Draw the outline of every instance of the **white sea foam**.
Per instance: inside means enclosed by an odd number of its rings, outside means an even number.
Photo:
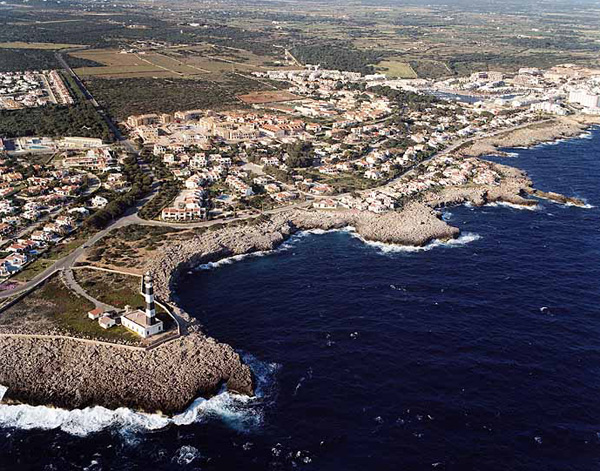
[[[487,207],[508,207],[513,209],[533,211],[539,210],[540,207],[537,205],[522,205],[506,202],[501,201],[499,202],[495,202],[486,204]]]
[[[290,237],[290,239],[275,249],[267,251],[260,251],[228,257],[217,261],[199,265],[196,269],[203,270],[211,270],[243,260],[247,258],[255,258],[286,251],[292,248],[297,241],[309,235],[320,235],[342,231],[351,231],[355,229],[349,225],[348,227],[341,229],[333,229],[329,230],[315,229],[307,230],[299,232]]]
[[[591,209],[595,208],[595,206],[588,203],[587,203],[582,206],[568,202],[563,204],[565,205],[563,206],[575,207],[583,209]]]
[[[107,429],[116,429],[124,433],[152,431],[161,429],[170,425],[183,426],[195,423],[201,423],[210,419],[222,420],[228,426],[240,432],[256,429],[263,423],[263,412],[261,406],[273,383],[273,377],[280,365],[263,363],[246,354],[243,359],[251,366],[257,380],[256,397],[250,397],[222,391],[210,399],[198,398],[183,412],[172,417],[163,415],[138,412],[127,408],[109,409],[100,406],[71,410],[42,406],[0,404],[0,427],[24,429],[60,430],[76,436],[86,436]],[[0,385],[0,399],[8,389]]]
[[[578,138],[583,139],[591,139],[593,138],[593,134],[591,132],[587,131],[588,132],[584,132],[578,136]]]
[[[448,221],[452,219],[453,215],[453,213],[449,211],[444,211],[442,214],[442,220],[447,222]]]
[[[506,156],[509,157],[514,158],[519,157],[520,154],[517,152],[506,152]]]
[[[463,246],[469,243],[480,239],[481,238],[478,234],[472,233],[465,233],[455,239],[452,239],[447,241],[435,240],[424,246],[411,246],[368,241],[355,233],[352,235],[357,238],[367,245],[376,248],[384,253],[399,253],[403,252],[407,253],[427,251],[437,248],[448,248],[452,247]]]
[[[186,445],[179,448],[176,453],[172,460],[174,462],[182,466],[186,466],[190,464],[197,459],[201,458],[201,454],[199,450],[192,446]]]

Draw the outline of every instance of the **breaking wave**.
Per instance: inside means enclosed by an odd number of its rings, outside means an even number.
[[[334,232],[345,231],[351,231],[355,229],[349,226],[347,228],[341,229],[333,229],[329,230],[317,229],[307,230],[299,232],[293,235],[285,242],[278,247],[272,250],[260,251],[254,252],[227,257],[217,261],[199,265],[196,269],[199,270],[213,270],[225,265],[227,265],[249,258],[255,258],[286,251],[292,248],[297,241],[309,235],[321,235]]]
[[[487,207],[508,207],[513,209],[533,211],[539,210],[539,206],[537,205],[522,205],[506,202],[501,202],[503,201],[499,202],[495,202],[486,204]]]
[[[255,375],[257,382],[256,396],[250,397],[222,391],[214,397],[206,399],[200,397],[194,400],[185,411],[172,417],[135,411],[128,408],[109,409],[99,406],[71,410],[42,406],[33,406],[24,404],[14,405],[0,405],[0,427],[4,428],[58,430],[77,436],[85,436],[109,429],[114,429],[124,434],[159,430],[169,426],[182,426],[214,420],[220,420],[229,427],[241,432],[253,430],[261,426],[263,422],[265,400],[273,389],[274,376],[280,365],[261,362],[246,354],[243,359],[248,363]],[[7,390],[4,386],[0,386],[0,401]]]
[[[375,248],[384,253],[407,253],[428,251],[437,248],[447,248],[461,246],[468,244],[481,238],[477,233],[467,233],[461,235],[457,238],[446,241],[438,240],[437,239],[423,246],[413,246],[393,244],[378,242],[374,242],[366,240],[359,235],[355,233],[352,235],[367,245]]]

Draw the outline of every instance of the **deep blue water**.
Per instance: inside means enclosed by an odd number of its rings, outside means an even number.
[[[591,470],[600,467],[600,131],[594,131],[592,139],[580,139],[523,150],[513,159],[496,160],[525,169],[538,187],[584,198],[594,208],[582,209],[541,201],[536,212],[502,207],[452,208],[445,214],[451,224],[459,226],[470,242],[418,252],[394,252],[367,245],[346,232],[299,236],[274,253],[191,273],[179,285],[181,303],[203,323],[208,333],[249,356],[261,379],[261,398],[246,404],[226,403],[199,423],[152,432],[108,430],[79,438],[61,431],[28,431],[4,428],[0,445],[0,469],[187,469],[220,470],[312,469],[317,470]]]

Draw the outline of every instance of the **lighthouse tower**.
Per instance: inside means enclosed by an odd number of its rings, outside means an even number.
[[[148,271],[144,276],[144,296],[146,304],[145,314],[146,316],[146,321],[148,325],[153,325],[155,318],[155,304],[154,300],[153,279],[151,274]]]

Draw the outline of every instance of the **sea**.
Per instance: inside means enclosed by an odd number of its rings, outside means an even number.
[[[498,204],[477,208],[464,206],[446,209],[442,217],[462,230],[460,238],[449,243],[435,242],[421,249],[363,242],[351,231],[300,233],[273,252],[241,257],[199,267],[183,277],[177,292],[180,304],[201,322],[208,334],[233,346],[252,367],[257,379],[257,397],[247,398],[223,392],[207,400],[199,397],[183,414],[169,418],[131,411],[94,408],[77,412],[30,406],[0,406],[0,470],[309,470],[338,471],[388,470],[585,471],[600,469],[600,129],[595,129],[574,139],[523,149],[509,149],[512,157],[492,159],[527,170],[537,188],[585,199],[587,208],[565,206],[541,199],[533,210]]]

